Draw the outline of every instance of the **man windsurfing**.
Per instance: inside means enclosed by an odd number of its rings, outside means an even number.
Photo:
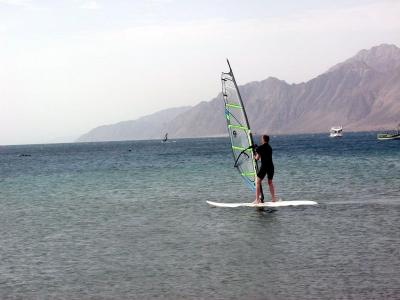
[[[275,191],[273,182],[274,170],[274,165],[272,159],[272,149],[269,143],[269,136],[264,134],[261,138],[262,145],[258,146],[255,151],[256,153],[255,160],[261,160],[261,166],[257,174],[256,183],[256,199],[253,203],[257,204],[261,203],[260,198],[262,181],[267,174],[269,189],[271,194],[272,202],[276,202]]]

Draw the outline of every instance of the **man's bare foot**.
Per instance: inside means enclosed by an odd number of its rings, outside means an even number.
[[[257,198],[256,200],[251,203],[253,204],[259,204],[260,202]]]

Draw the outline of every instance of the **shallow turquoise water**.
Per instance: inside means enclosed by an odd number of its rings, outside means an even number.
[[[325,135],[305,135],[272,137],[271,144],[274,150],[275,180],[278,196],[286,200],[314,200],[320,203],[319,207],[287,208],[271,213],[264,213],[249,209],[222,209],[207,207],[205,200],[232,202],[252,201],[254,197],[233,169],[228,139],[187,139],[165,144],[155,141],[15,146],[0,146],[0,298],[67,299],[265,299],[397,299],[400,293],[400,144],[396,141],[378,142],[374,134],[348,134],[341,140],[330,139]],[[20,157],[21,153],[32,155]]]

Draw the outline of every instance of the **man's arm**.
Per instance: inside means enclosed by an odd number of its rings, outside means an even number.
[[[254,159],[257,160],[261,159],[260,158],[260,155],[257,153],[255,153]]]

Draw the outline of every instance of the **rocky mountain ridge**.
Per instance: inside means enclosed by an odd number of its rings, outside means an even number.
[[[331,126],[338,125],[344,126],[345,131],[357,131],[374,130],[392,127],[400,122],[400,49],[394,45],[383,44],[367,50],[362,50],[347,60],[332,67],[324,73],[306,82],[298,84],[291,84],[273,77],[239,86],[252,129],[256,133],[283,134],[327,132]],[[171,137],[197,137],[226,135],[226,130],[221,93],[217,97],[208,102],[202,102],[175,115],[167,120],[163,120],[164,128]],[[152,124],[148,123],[145,130],[143,124],[147,119],[142,118],[132,122],[130,129],[121,130],[121,123],[110,125],[107,131],[93,136],[93,132],[105,130],[98,128],[82,137],[80,141],[133,139],[144,139],[159,138],[161,132],[158,123]]]

